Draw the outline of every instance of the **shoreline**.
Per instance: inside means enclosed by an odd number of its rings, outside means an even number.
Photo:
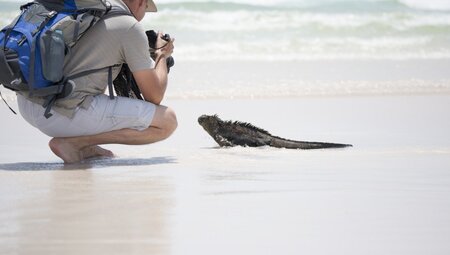
[[[173,108],[178,116],[179,126],[176,132],[169,139],[152,145],[138,146],[106,145],[106,148],[117,148],[118,152],[125,152],[129,149],[137,152],[143,148],[154,149],[161,148],[177,154],[185,150],[201,150],[201,148],[213,148],[218,146],[197,123],[197,118],[204,114],[218,114],[221,119],[227,120],[248,122],[269,132],[274,135],[293,140],[344,143],[354,144],[356,150],[377,150],[401,148],[408,150],[438,150],[442,147],[445,152],[450,146],[448,132],[450,121],[443,117],[448,115],[450,107],[450,95],[408,95],[396,96],[383,96],[312,97],[296,98],[250,99],[166,99],[163,104]],[[43,162],[47,160],[58,162],[58,158],[49,151],[47,143],[51,139],[24,121],[20,115],[15,115],[5,106],[0,108],[0,113],[5,119],[2,129],[6,131],[0,138],[4,142],[0,146],[4,152],[0,157],[0,162],[23,161],[28,158]],[[20,152],[23,146],[27,146],[27,153]],[[16,103],[12,102],[11,106],[17,111]],[[14,151],[8,154],[8,150]]]
[[[177,61],[171,72],[167,95],[167,99],[256,99],[321,97],[360,96],[397,96],[408,95],[419,96],[424,94],[433,95],[450,95],[450,74],[447,70],[450,65],[450,59],[418,59],[396,60],[357,59],[315,60],[275,61],[183,61],[182,59]]]
[[[171,70],[166,96],[167,100],[232,99],[254,99],[328,97],[376,96],[398,96],[409,95],[413,96],[428,95],[450,95],[450,73],[447,69],[450,64],[450,59],[417,59],[395,60],[383,59],[379,60],[373,59],[345,60],[347,59],[324,60],[267,61],[186,61],[175,56],[176,64]],[[12,91],[2,88],[1,91],[3,96],[8,102],[16,99]]]

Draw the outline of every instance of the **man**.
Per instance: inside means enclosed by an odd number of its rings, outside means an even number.
[[[167,42],[159,38],[156,45],[162,48],[156,52],[157,58],[155,62],[150,57],[148,42],[144,29],[139,22],[143,19],[147,11],[157,11],[152,0],[107,0],[116,8],[120,8],[130,13],[130,16],[124,15],[110,17],[102,20],[89,30],[71,50],[71,56],[64,66],[65,74],[69,76],[82,71],[100,69],[104,70],[75,79],[75,89],[68,97],[57,100],[52,109],[53,116],[47,119],[43,116],[45,110],[42,106],[43,99],[31,97],[25,92],[18,95],[19,109],[24,119],[47,135],[53,137],[49,143],[51,150],[66,163],[74,163],[89,158],[103,156],[112,157],[114,153],[98,146],[104,144],[118,144],[137,145],[148,144],[163,140],[171,135],[177,127],[177,119],[173,110],[160,104],[164,97],[168,81],[166,60],[172,53],[174,48],[173,41]],[[117,76],[123,63],[127,63],[146,101],[121,97],[116,97],[112,100],[104,93],[108,83],[108,70],[102,67],[113,66],[113,77]]]

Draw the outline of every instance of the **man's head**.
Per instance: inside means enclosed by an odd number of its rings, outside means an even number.
[[[145,12],[156,12],[157,10],[156,6],[152,0],[123,0],[137,20],[141,21],[145,15]]]

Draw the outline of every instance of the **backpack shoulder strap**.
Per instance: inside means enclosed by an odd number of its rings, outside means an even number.
[[[100,68],[83,71],[70,76],[65,79],[70,80],[71,80],[82,77],[88,75],[104,70],[108,70],[108,85],[109,95],[110,99],[114,99],[113,89],[113,85],[112,68],[115,67],[121,66],[121,64],[117,64],[111,66]]]
[[[104,19],[119,16],[133,16],[133,14],[127,11],[120,8],[116,7],[113,6],[102,18]]]

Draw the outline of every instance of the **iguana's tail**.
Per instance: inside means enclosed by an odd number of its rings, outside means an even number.
[[[285,139],[276,137],[271,140],[270,145],[271,146],[279,148],[296,149],[320,149],[333,148],[337,148],[352,147],[352,145],[348,144],[331,143],[315,142],[298,141],[290,140]]]

